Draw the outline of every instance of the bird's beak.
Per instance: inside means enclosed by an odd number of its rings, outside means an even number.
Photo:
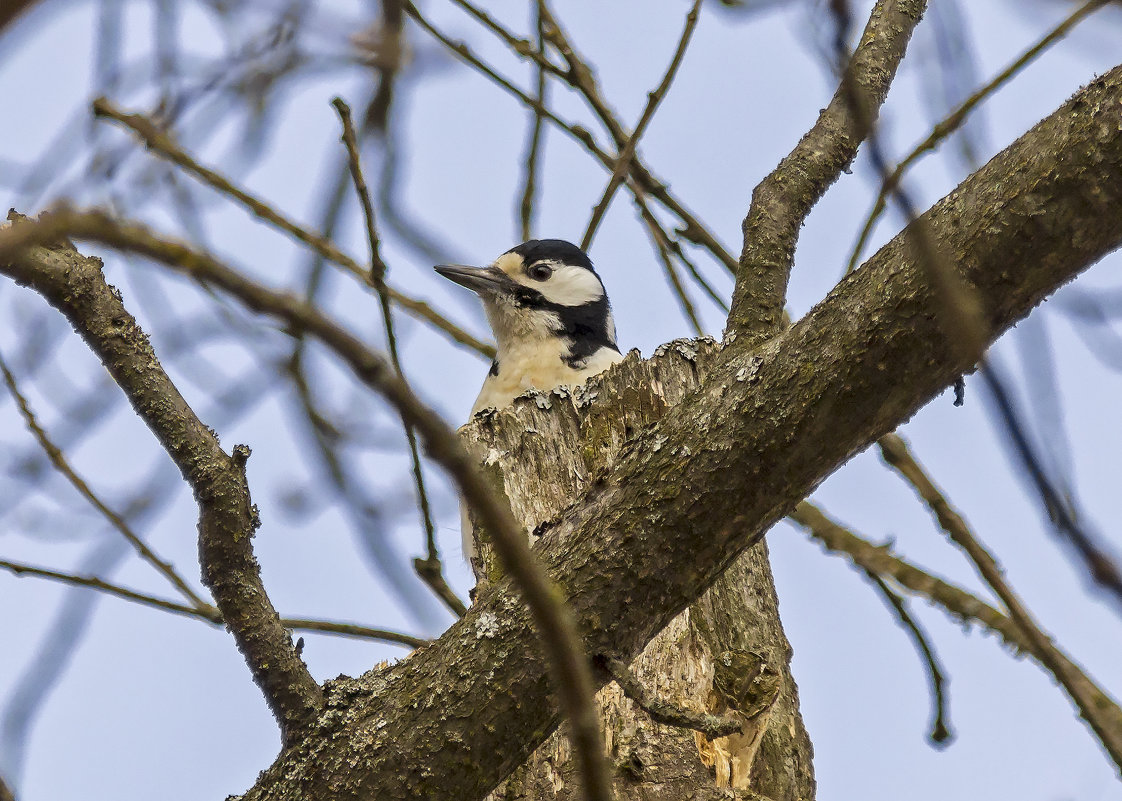
[[[501,270],[495,267],[480,268],[461,265],[437,265],[434,269],[442,276],[454,282],[483,295],[492,294],[506,294],[519,285],[514,281]]]

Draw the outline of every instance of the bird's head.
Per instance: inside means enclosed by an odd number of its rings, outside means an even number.
[[[443,276],[476,292],[482,299],[500,352],[523,343],[560,338],[585,349],[589,344],[616,349],[615,330],[609,303],[602,283],[586,253],[571,243],[558,239],[529,240],[502,254],[489,266],[440,265],[434,269]]]

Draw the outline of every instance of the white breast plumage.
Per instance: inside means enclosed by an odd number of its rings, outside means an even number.
[[[581,369],[575,369],[563,360],[567,353],[561,340],[548,340],[533,348],[516,348],[502,355],[497,364],[497,374],[489,374],[472,409],[472,414],[486,408],[501,408],[507,406],[518,396],[530,390],[547,390],[561,386],[576,386],[621,360],[623,356],[614,349],[602,347],[588,357]]]

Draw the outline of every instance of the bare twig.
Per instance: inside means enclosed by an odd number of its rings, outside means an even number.
[[[217,191],[234,199],[259,219],[285,232],[329,261],[342,267],[355,277],[369,286],[373,286],[369,271],[331,242],[286,218],[265,202],[236,186],[223,176],[198,162],[172,140],[170,136],[149,119],[140,114],[129,114],[116,109],[105,97],[94,100],[93,108],[96,115],[112,119],[122,124],[139,136],[147,147],[194,175]],[[415,299],[391,287],[386,287],[387,291],[394,302],[416,318],[434,326],[454,341],[475,351],[486,358],[494,358],[494,347],[480,341],[451,322],[424,302]]]
[[[543,0],[542,13],[546,21],[545,36],[566,61],[569,69],[564,78],[584,99],[611,137],[618,151],[625,146],[628,135],[618,117],[602,96],[593,70],[575,47],[571,39]],[[632,161],[632,179],[628,184],[633,191],[637,188],[653,197],[680,219],[682,226],[678,231],[681,236],[705,249],[733,275],[736,270],[736,260],[711,231],[670,192],[665,182],[654,175],[635,157]],[[636,202],[644,201],[636,192]]]
[[[317,406],[307,379],[304,356],[306,341],[300,332],[293,332],[294,344],[287,366],[303,415],[294,415],[299,426],[306,427],[320,459],[325,479],[342,505],[356,540],[387,587],[401,598],[407,612],[423,625],[430,627],[437,624],[436,609],[429,609],[427,595],[420,595],[400,568],[393,548],[382,534],[378,504],[340,450],[341,440],[353,433],[353,426],[337,427]],[[361,113],[360,142],[367,136],[383,137],[381,143],[385,150],[384,165],[391,164],[389,123],[396,76],[396,59],[378,58],[379,79],[377,87]],[[351,181],[347,156],[343,154],[341,162],[333,171],[330,188],[318,228],[329,242],[337,227]],[[307,303],[313,306],[324,283],[325,258],[313,251],[306,271],[304,294]],[[401,35],[395,26],[401,22],[394,17],[395,3],[387,2],[382,5],[382,24],[378,31],[378,46]],[[390,45],[395,56],[400,57],[401,46],[400,42]],[[382,207],[388,211],[388,202],[382,202]]]
[[[866,574],[873,583],[908,634],[924,662],[930,679],[934,711],[929,739],[936,747],[944,747],[950,744],[954,736],[947,723],[946,680],[941,666],[927,635],[910,613],[904,600],[876,573],[866,569]]]
[[[221,626],[226,624],[219,610],[210,606],[200,608],[188,606],[131,590],[92,576],[82,576],[0,559],[0,568],[8,571],[17,576],[33,576],[73,586],[86,587],[128,601]],[[361,639],[379,640],[412,648],[417,648],[427,644],[427,640],[402,633],[343,622],[298,618],[281,618],[282,625],[287,629],[337,635]]]
[[[640,681],[621,660],[605,657],[602,662],[625,695],[640,707],[652,720],[666,725],[693,730],[701,733],[711,740],[743,731],[745,717],[735,713],[720,715],[698,712],[672,704],[659,698],[653,693],[647,691]]]
[[[537,187],[537,175],[542,155],[544,120],[543,116],[536,108],[533,113],[526,150],[523,185],[519,209],[521,241],[528,241],[532,236],[534,214],[536,209],[535,198]],[[543,108],[547,100],[547,88],[546,67],[537,62],[535,100]],[[544,48],[544,21],[542,15],[542,0],[537,0],[536,7],[537,48],[540,54]]]
[[[458,6],[497,36],[515,53],[523,57],[530,57],[540,70],[554,75],[564,80],[568,78],[567,74],[549,61],[545,54],[540,39],[535,49],[528,40],[514,34],[477,5],[466,0],[451,0]],[[542,2],[537,4],[538,29],[540,35],[543,21],[541,13]]]
[[[363,212],[370,252],[371,267],[370,271],[375,291],[379,299],[390,360],[398,377],[403,383],[408,384],[401,363],[389,296],[385,282],[387,267],[381,256],[373,206],[361,167],[357,138],[350,110],[345,102],[337,96],[332,102],[340,117],[343,128],[343,139],[347,152],[350,169]],[[417,573],[454,614],[461,617],[466,611],[466,606],[451,589],[444,577],[435,534],[435,528],[425,484],[415,431],[403,417],[402,421],[408,443],[413,477],[426,538],[426,558],[413,561]]]
[[[806,217],[831,184],[852,161],[889,89],[911,34],[926,6],[925,0],[878,0],[855,54],[830,103],[792,152],[755,188],[750,209],[744,221],[744,242],[739,264],[727,332],[756,344],[774,335],[781,327],[786,294],[799,232]],[[860,87],[863,113],[856,114],[850,100],[850,84]]]
[[[878,195],[854,246],[846,268],[847,273],[855,269],[873,228],[886,206],[889,193],[899,182],[904,172],[924,154],[935,149],[939,143],[959,129],[966,121],[973,110],[1020,72],[1053,44],[1059,41],[1081,21],[1095,11],[1107,4],[1110,0],[1090,0],[1074,11],[987,83],[976,91],[936,125],[929,135],[892,169],[890,173],[881,183]]]
[[[649,93],[647,104],[635,128],[618,154],[610,179],[600,200],[594,208],[582,240],[581,249],[588,251],[600,223],[615,193],[629,171],[640,139],[648,126],[676,76],[698,22],[701,0],[695,0],[687,14],[685,24],[676,49],[663,77],[655,89]]]
[[[704,331],[693,304],[683,286],[675,268],[670,242],[666,234],[648,209],[640,208],[640,215],[658,254],[667,278],[683,312],[698,336],[704,336]]]
[[[422,437],[430,457],[449,472],[469,507],[477,514],[490,536],[505,571],[511,576],[527,604],[556,683],[561,707],[569,723],[571,740],[585,783],[586,798],[604,801],[610,798],[610,788],[595,704],[592,672],[571,614],[560,592],[530,552],[527,538],[505,502],[494,491],[454,433],[435,412],[419,401],[392,371],[384,359],[314,308],[253,282],[210,257],[182,244],[157,238],[140,225],[114,221],[101,213],[56,213],[46,223],[26,224],[0,237],[0,255],[17,245],[24,249],[38,237],[51,242],[63,234],[99,242],[156,259],[176,271],[210,284],[237,298],[248,309],[280,319],[289,329],[301,330],[320,341],[350,367],[358,379],[385,398]],[[15,277],[22,278],[28,274],[17,266]]]
[[[1013,404],[1010,394],[998,376],[993,363],[983,362],[980,373],[995,400],[1001,420],[1021,462],[1036,488],[1054,529],[1063,541],[1075,549],[1092,579],[1122,608],[1122,570],[1105,548],[1098,544],[1085,526],[1080,523],[1074,505],[1053,483],[1027,436]]]
[[[1028,635],[1012,618],[966,591],[935,576],[892,553],[889,545],[874,545],[831,519],[811,503],[803,501],[789,518],[830,551],[845,555],[863,571],[870,571],[895,583],[939,608],[957,621],[979,624],[999,636],[1004,643],[1019,653],[1027,654],[1059,681],[1058,668],[1068,679],[1060,682],[1081,714],[1085,705],[1099,712],[1104,719],[1122,721],[1122,712],[1115,701],[1108,695],[1075,663],[1054,645],[1051,662],[1040,657]],[[1078,696],[1067,686],[1068,682],[1078,687]],[[1084,721],[1091,722],[1084,713]]]
[[[168,562],[162,559],[136,534],[125,520],[106,505],[81,477],[72,468],[61,449],[57,447],[40,424],[12,374],[2,355],[0,355],[0,372],[22,415],[28,428],[55,469],[115,528],[119,531],[143,559],[154,567],[197,609],[211,608],[209,604],[197,594]]]
[[[879,441],[882,457],[912,486],[934,515],[940,527],[968,557],[981,577],[1006,606],[1012,619],[1023,633],[1031,652],[1044,664],[1077,704],[1080,711],[1118,767],[1122,769],[1122,709],[1113,704],[1103,706],[1100,698],[1087,691],[1084,677],[1077,671],[1072,671],[1048,635],[1043,632],[1005,579],[1000,565],[975,537],[964,520],[947,502],[943,495],[913,458],[905,442],[897,435],[888,435]]]

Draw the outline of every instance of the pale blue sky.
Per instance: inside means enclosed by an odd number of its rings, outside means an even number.
[[[1044,671],[918,603],[913,608],[937,646],[950,679],[951,720],[959,739],[943,752],[925,745],[930,702],[922,665],[876,593],[840,559],[824,556],[793,529],[781,524],[769,535],[784,622],[795,649],[794,667],[812,740],[821,799],[1122,799],[1112,767]],[[31,728],[18,781],[20,801],[90,798],[218,799],[245,789],[277,752],[276,728],[229,635],[201,624],[89,594],[75,594],[69,603],[89,609],[93,620]],[[739,16],[707,9],[679,78],[641,145],[644,158],[735,252],[751,189],[807,129],[833,89],[815,53],[806,8],[795,2],[786,10]],[[346,619],[433,635],[449,620],[434,602],[412,611],[365,566],[345,519],[328,508],[295,520],[280,504],[311,472],[306,447],[289,435],[291,399],[256,388],[264,400],[235,419],[221,420],[206,392],[207,369],[242,378],[251,374],[247,352],[216,344],[203,350],[212,361],[177,364],[172,372],[197,410],[229,444],[251,444],[250,480],[265,521],[255,545],[272,598],[282,613]],[[962,410],[944,394],[904,428],[921,459],[998,557],[1044,626],[1109,690],[1122,694],[1122,620],[1096,597],[1047,529],[1035,498],[1016,477],[977,383],[970,381]],[[414,28],[418,74],[403,76],[397,113],[406,153],[403,180],[406,206],[462,261],[487,261],[517,242],[514,214],[526,128],[525,111],[478,76],[451,62]],[[96,4],[47,2],[0,46],[0,92],[6,111],[0,139],[3,205],[33,213],[45,202],[16,192],[11,165],[86,148]],[[248,167],[236,161],[239,127],[222,123],[202,153],[296,218],[312,222],[320,203],[320,184],[339,157],[337,120],[328,102],[335,93],[357,102],[370,79],[357,69],[330,71],[293,91],[271,125],[268,154]],[[1053,340],[1076,485],[1085,509],[1118,549],[1122,541],[1116,527],[1119,377],[1096,362],[1063,315],[1046,308],[1025,325]],[[686,5],[622,1],[573,5],[561,12],[574,38],[598,66],[605,92],[624,119],[634,123],[674,48]],[[115,582],[167,595],[150,568],[129,557],[56,481],[44,493],[4,481],[4,496],[26,499],[0,518],[0,556],[75,570],[97,557]],[[854,459],[821,487],[815,497],[834,515],[875,540],[893,539],[907,556],[984,594],[964,559],[944,541],[910,493],[868,453]],[[591,251],[614,304],[621,345],[649,352],[662,341],[689,334],[627,198],[620,194]],[[1115,60],[1122,13],[1112,10],[1091,21],[1026,71],[986,107],[982,127],[987,159]],[[805,226],[791,287],[791,310],[802,314],[838,280],[874,187],[861,162],[832,189]],[[54,585],[0,575],[0,715],[68,595]],[[547,140],[538,233],[577,240],[608,177],[569,140],[552,130]],[[960,1],[982,80],[995,73],[1070,9],[1068,2]],[[463,421],[487,366],[439,337],[403,320],[407,371],[418,390],[453,421]],[[163,461],[148,432],[120,408],[96,434],[69,450],[75,462],[106,496],[116,499]],[[300,263],[288,242],[229,204],[203,192],[208,239],[217,252],[271,284],[291,286]],[[154,302],[152,270],[103,252],[109,274],[147,328],[201,308],[205,298],[184,281],[163,282],[168,301]],[[51,431],[67,426],[58,409],[75,390],[102,379],[85,347],[71,337],[27,388]],[[479,312],[397,238],[386,235],[391,279],[483,334]],[[930,127],[917,60],[908,59],[888,102],[883,135],[898,155]],[[184,491],[142,529],[189,577],[197,577],[193,504]],[[309,635],[304,655],[319,680],[404,655],[400,648]],[[443,0],[423,5],[440,25],[529,87],[529,71]],[[39,306],[8,282],[0,285],[0,350],[16,354]],[[329,287],[332,307],[357,330],[377,341],[379,325],[374,299],[340,276]],[[458,514],[446,483],[431,469],[437,488],[441,543],[456,587],[466,596],[467,572],[458,557]],[[368,458],[364,475],[373,492],[409,505],[407,466],[399,451]],[[915,170],[908,188],[926,206],[962,178],[957,160],[928,159]],[[185,53],[215,57],[217,28],[205,15],[185,3],[180,38]],[[127,2],[126,53],[143,65],[151,54],[151,4]],[[23,453],[32,443],[7,400],[0,404],[0,452]],[[316,372],[323,397],[343,407],[354,394],[337,366]],[[390,533],[405,556],[419,555],[422,541],[413,514],[401,514]],[[1081,278],[1083,286],[1117,286],[1115,256]],[[353,207],[340,243],[359,256],[365,247]],[[144,108],[153,91],[123,88],[112,98],[126,108]],[[494,15],[524,26],[524,3],[489,3]],[[584,117],[579,101],[555,87],[552,98],[565,117]],[[325,26],[319,52],[342,55],[341,31]],[[707,329],[720,333],[721,314],[693,293]],[[102,140],[134,152],[126,170],[145,164],[139,149],[101,131]],[[724,293],[732,283],[716,266],[700,258],[702,269]],[[1021,364],[1009,337],[996,350],[1010,370]],[[913,57],[933,47],[927,20],[918,31]],[[876,231],[874,246],[894,233],[900,222],[891,216]],[[107,198],[101,188],[76,195],[83,203]],[[71,179],[84,174],[84,157],[66,166]],[[403,557],[398,578],[418,591]],[[13,771],[16,756],[0,752],[0,769]],[[148,208],[148,219],[170,225],[168,214]],[[272,336],[263,352],[284,354]],[[341,19],[359,4],[339,3]],[[392,432],[383,408],[375,421]]]

